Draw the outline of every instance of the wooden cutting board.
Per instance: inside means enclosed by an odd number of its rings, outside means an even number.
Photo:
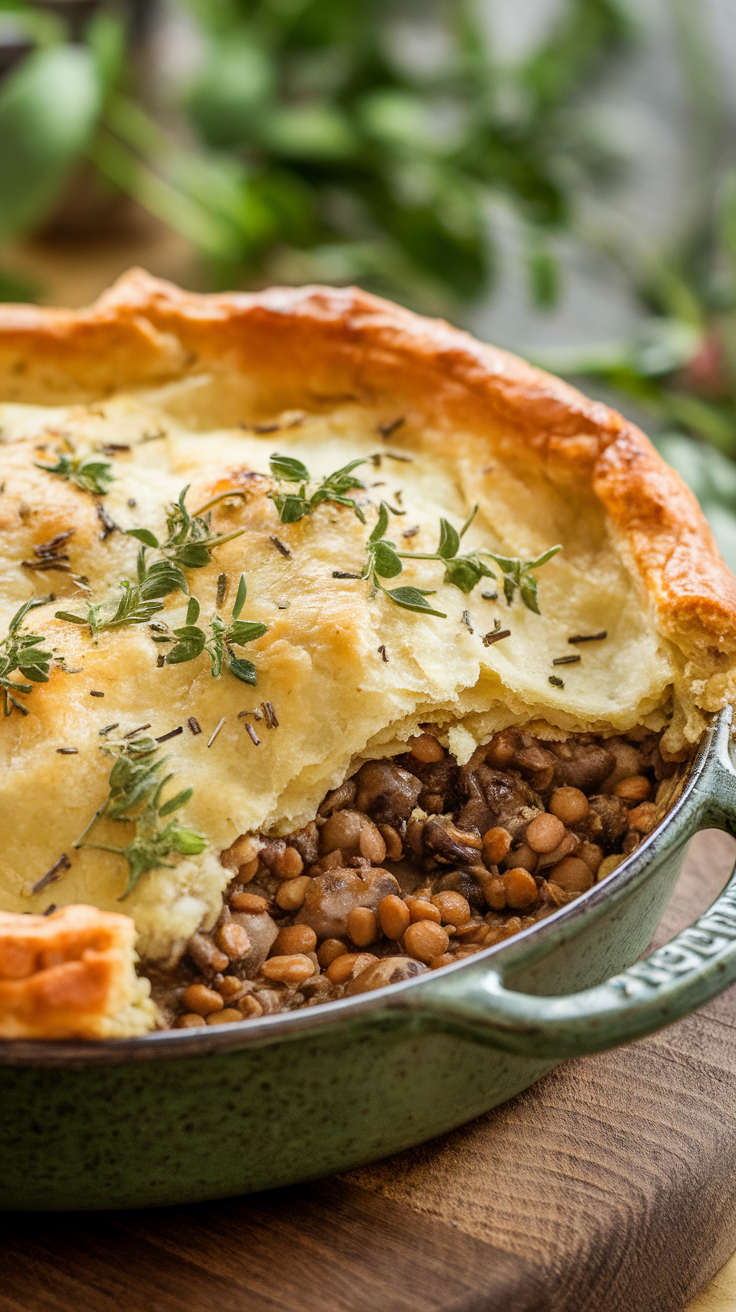
[[[391,1159],[328,1181],[254,1197],[166,1210],[74,1216],[43,1215],[4,1217],[0,1229],[0,1307],[3,1312],[679,1312],[736,1248],[736,986],[702,1011],[650,1039],[602,1056],[570,1061],[517,1098],[456,1132]],[[708,905],[729,874],[736,843],[722,834],[698,837],[655,941],[664,942]]]

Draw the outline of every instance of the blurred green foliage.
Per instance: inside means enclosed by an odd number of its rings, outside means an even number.
[[[78,46],[65,41],[62,28],[21,0],[2,0],[1,7],[29,26],[40,48],[0,83],[0,239],[29,232],[51,213],[77,160],[88,157],[105,178],[196,245],[216,286],[261,277],[292,252],[298,272],[336,282],[355,280],[413,303],[451,304],[481,296],[493,276],[493,247],[487,199],[493,193],[510,197],[524,225],[531,292],[541,305],[553,302],[560,281],[547,237],[572,219],[571,191],[581,172],[603,172],[610,161],[575,108],[581,92],[630,36],[619,0],[563,0],[557,23],[533,53],[514,67],[498,62],[473,0],[438,0],[433,8],[400,0],[189,0],[188,12],[200,30],[204,59],[180,95],[178,126],[145,86],[138,87],[123,20],[112,10],[97,8]],[[401,35],[412,27],[421,34],[413,52]]]

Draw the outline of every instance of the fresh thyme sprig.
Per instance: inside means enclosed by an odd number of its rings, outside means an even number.
[[[370,456],[356,459],[324,478],[311,495],[307,496],[308,484],[312,481],[310,473],[304,464],[295,458],[274,453],[270,458],[271,472],[278,482],[295,483],[300,485],[297,492],[269,492],[268,496],[278,508],[281,523],[294,523],[311,513],[320,503],[331,502],[352,508],[361,523],[366,523],[363,511],[354,499],[346,495],[351,490],[365,488],[365,484],[353,475],[352,470],[370,460]]]
[[[368,540],[366,562],[360,578],[370,578],[373,585],[372,597],[379,589],[395,604],[407,609],[446,618],[445,614],[434,609],[423,599],[435,593],[423,589],[408,587],[387,590],[378,577],[393,578],[402,572],[404,559],[438,561],[445,566],[444,581],[468,595],[482,578],[496,578],[496,574],[481,557],[486,555],[497,565],[501,573],[506,601],[510,606],[517,591],[526,607],[539,615],[536,577],[530,572],[545,563],[561,550],[560,544],[552,547],[533,560],[505,557],[482,548],[463,556],[459,554],[462,539],[477,513],[477,504],[459,532],[444,517],[440,522],[440,536],[437,550],[432,553],[399,552],[395,543],[384,538],[388,523],[388,507],[382,501],[377,522]]]
[[[190,514],[184,503],[189,484],[181,490],[177,503],[172,503],[167,514],[167,540],[161,544],[155,534],[146,528],[128,529],[127,533],[149,547],[158,549],[165,559],[183,568],[202,568],[210,563],[212,549],[241,535],[245,529],[238,529],[226,534],[213,534],[211,530],[211,515]]]
[[[114,479],[110,463],[93,456],[79,457],[57,452],[57,465],[49,465],[34,461],[35,467],[74,483],[83,490],[95,495],[104,496]]]
[[[160,778],[160,771],[170,758],[153,759],[159,745],[151,738],[140,738],[124,743],[106,743],[101,749],[105,754],[115,758],[109,777],[109,795],[74,844],[75,848],[87,847],[121,855],[127,860],[129,873],[127,887],[119,900],[125,899],[133,890],[142,874],[152,869],[171,866],[165,859],[174,851],[182,855],[198,855],[207,845],[206,839],[195,831],[182,825],[175,818],[162,828],[161,822],[187,803],[193,794],[193,787],[185,788],[162,804],[161,798],[164,787],[173,777],[172,772]],[[103,819],[135,825],[135,835],[129,844],[121,846],[89,841],[88,836]]]
[[[433,609],[425,599],[435,592],[409,586],[404,586],[394,589],[385,589],[379,576],[388,579],[395,577],[402,572],[403,568],[399,554],[394,543],[383,536],[388,526],[388,508],[383,501],[380,506],[378,520],[368,540],[366,562],[360,578],[372,580],[371,599],[380,590],[395,604],[407,610],[446,618],[446,613]]]
[[[80,626],[89,625],[94,635],[103,630],[116,629],[132,624],[145,623],[164,608],[162,599],[176,591],[181,591],[188,596],[188,584],[182,571],[177,565],[165,560],[146,563],[146,546],[140,546],[137,559],[137,577],[135,583],[128,579],[120,580],[121,593],[117,603],[87,603],[86,614],[82,615],[64,611],[55,612],[55,617]]]
[[[243,621],[239,619],[247,597],[247,587],[245,578],[242,574],[233,608],[231,621],[228,625],[218,614],[213,615],[209,623],[210,636],[196,624],[200,611],[199,602],[193,596],[189,601],[185,626],[172,631],[179,640],[166,657],[166,664],[182,663],[194,659],[206,650],[212,662],[211,676],[218,678],[224,665],[237,678],[252,685],[256,684],[256,669],[252,661],[233,655],[232,646],[242,646],[264,635],[268,630],[264,623]]]
[[[483,577],[496,578],[494,573],[481,557],[487,555],[501,570],[505,599],[510,606],[518,589],[523,605],[539,615],[537,592],[538,583],[531,571],[542,566],[561,550],[561,545],[555,545],[532,560],[506,557],[484,549],[478,549],[464,556],[459,556],[461,541],[476,516],[478,509],[477,503],[459,533],[444,517],[440,522],[440,536],[436,553],[397,553],[401,559],[439,560],[445,567],[444,581],[456,587],[464,593],[469,594]]]
[[[54,654],[38,648],[45,641],[44,637],[28,632],[21,632],[21,626],[28,611],[51,601],[50,597],[34,597],[25,602],[11,619],[6,637],[0,642],[0,685],[4,698],[4,714],[9,717],[14,707],[25,716],[29,714],[29,709],[12,693],[28,694],[32,692],[32,683],[14,681],[9,676],[17,671],[25,679],[29,679],[33,682],[48,682],[50,665]]]

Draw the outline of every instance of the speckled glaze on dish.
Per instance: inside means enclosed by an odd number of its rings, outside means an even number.
[[[524,1089],[567,1056],[609,1048],[652,1032],[696,1008],[736,979],[736,874],[705,916],[643,962],[638,961],[672,892],[688,839],[700,828],[719,827],[736,834],[736,777],[729,753],[731,710],[723,712],[706,736],[677,802],[662,825],[612,875],[571,904],[518,936],[434,975],[320,1007],[212,1029],[163,1032],[135,1039],[94,1044],[11,1041],[0,1044],[0,1206],[8,1210],[84,1210],[182,1203],[284,1185],[377,1159],[456,1127]]]

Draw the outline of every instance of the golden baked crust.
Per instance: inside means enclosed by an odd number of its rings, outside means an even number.
[[[128,916],[100,911],[87,905],[70,905],[45,916],[0,914],[0,1038],[95,1039],[139,1035],[154,1027],[156,1012],[149,996],[150,982],[136,977],[134,966],[135,925]]]
[[[99,752],[101,732],[113,721],[126,733],[150,721],[155,737],[182,730],[166,747],[177,788],[194,787],[183,816],[209,843],[201,855],[175,854],[143,875],[123,904],[135,922],[141,956],[174,961],[195,929],[215,924],[228,876],[217,855],[246,831],[286,832],[311,819],[323,795],[368,758],[398,752],[421,724],[430,722],[461,762],[500,728],[522,723],[552,737],[583,730],[612,735],[640,726],[661,731],[668,752],[681,755],[700,736],[707,715],[735,697],[736,587],[694,498],[638,429],[560,381],[441,322],[430,321],[359,291],[310,288],[209,296],[190,294],[134,270],[88,310],[72,312],[14,305],[0,308],[0,636],[25,598],[53,590],[65,611],[79,610],[82,598],[68,577],[24,568],[37,546],[72,528],[71,563],[100,601],[134,570],[136,543],[118,531],[102,539],[94,496],[36,467],[70,436],[84,452],[119,444],[106,506],[118,526],[163,529],[166,507],[188,483],[190,509],[226,488],[238,487],[246,499],[214,508],[216,531],[243,530],[189,579],[206,616],[214,607],[219,575],[248,577],[247,619],[264,623],[269,631],[247,649],[258,670],[255,691],[226,674],[213,681],[206,658],[158,669],[149,631],[140,625],[92,635],[54,617],[55,606],[32,611],[33,627],[67,658],[29,697],[29,716],[14,713],[0,724],[0,752],[6,771],[0,798],[0,906],[9,912],[42,911],[48,902],[92,902],[112,912],[126,895],[127,869],[119,855],[73,845],[106,796],[110,761]],[[466,543],[527,559],[559,541],[564,550],[539,572],[541,615],[445,585],[435,563],[407,562],[401,581],[432,589],[446,621],[401,611],[357,581],[378,500],[402,490],[408,518],[391,521],[394,537],[410,524],[412,549],[434,551],[440,514],[459,527],[476,501],[481,506]],[[324,506],[298,523],[281,525],[269,492],[268,457],[274,449],[295,455],[321,476],[355,456],[386,455],[366,493],[367,530],[350,511]],[[549,678],[571,635],[608,629],[608,642],[588,645],[559,688]],[[261,724],[256,748],[240,716],[264,700],[276,706],[279,728]],[[186,598],[168,596],[164,618],[173,627],[185,621]],[[495,621],[513,629],[510,639],[486,646],[481,638]],[[63,852],[72,864],[50,888],[42,878]],[[193,715],[203,733],[185,729]]]
[[[720,556],[710,529],[696,501],[677,474],[661,460],[642,431],[603,404],[590,400],[557,378],[440,321],[432,321],[357,289],[287,288],[252,294],[196,295],[133,269],[91,308],[75,312],[26,306],[5,305],[0,316],[0,386],[5,399],[31,402],[89,400],[118,388],[142,387],[209,368],[243,370],[253,379],[251,402],[267,416],[305,403],[311,407],[349,396],[373,405],[386,401],[430,419],[440,442],[453,429],[469,429],[482,444],[493,430],[536,455],[553,481],[567,483],[600,500],[656,612],[658,626],[697,667],[696,678],[716,681],[696,698],[705,710],[716,710],[730,698],[732,671],[723,669],[722,657],[736,653],[736,582]]]

